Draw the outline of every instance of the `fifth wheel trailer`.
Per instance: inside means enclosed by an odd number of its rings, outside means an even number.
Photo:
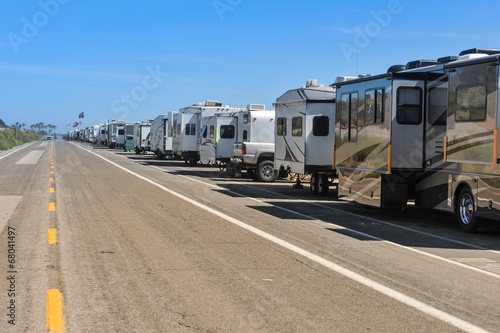
[[[336,93],[334,88],[316,84],[318,80],[309,80],[301,88],[289,90],[277,99],[274,105],[276,109],[275,154],[275,167],[281,173],[295,173],[297,181],[296,187],[300,187],[300,175],[311,174],[310,188],[313,194],[327,195],[331,183],[330,179],[335,178],[335,171],[332,167],[333,161],[333,149],[328,148],[334,146],[335,134],[334,130],[335,124],[335,103]]]

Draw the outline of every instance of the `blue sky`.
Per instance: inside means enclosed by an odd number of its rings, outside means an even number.
[[[218,100],[227,105],[238,106],[254,103],[264,103],[269,108],[283,92],[303,85],[307,79],[316,79],[323,84],[331,84],[337,75],[380,74],[392,65],[419,59],[430,59],[457,54],[462,50],[475,47],[500,48],[500,37],[497,26],[500,3],[495,1],[419,1],[415,0],[349,1],[189,0],[176,1],[86,0],[3,0],[0,15],[0,118],[10,125],[19,122],[28,125],[39,122],[55,124],[59,133],[74,129],[66,126],[80,120],[77,115],[84,111],[83,127],[114,119],[123,119],[131,122],[145,120],[205,100]]]

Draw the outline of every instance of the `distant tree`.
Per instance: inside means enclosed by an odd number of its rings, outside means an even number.
[[[0,126],[3,127],[7,127],[7,126],[3,120],[1,118],[0,121]]]

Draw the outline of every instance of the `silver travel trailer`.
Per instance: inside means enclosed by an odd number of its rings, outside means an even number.
[[[125,140],[125,132],[124,125],[126,124],[125,121],[121,120],[115,120],[107,124],[106,139],[107,145],[112,149],[118,146],[119,147],[123,147]]]
[[[336,127],[335,165],[339,175],[339,195],[366,204],[376,206],[405,206],[409,200],[414,200],[416,206],[433,208],[456,213],[461,227],[464,231],[473,232],[478,228],[478,216],[500,220],[500,170],[498,164],[499,89],[500,51],[480,49],[465,50],[458,56],[446,57],[433,61],[417,61],[409,63],[404,67],[379,76],[336,84],[338,97],[337,104],[338,113]]]
[[[212,116],[216,113],[227,112],[233,112],[240,109],[238,108],[230,108],[217,101],[206,101],[204,102],[183,108],[181,108],[177,113],[172,115],[172,125],[173,129],[172,142],[172,150],[174,156],[184,159],[186,163],[188,163],[195,166],[200,158],[200,144],[199,135],[202,124],[201,118],[207,116]]]
[[[94,144],[98,143],[99,139],[99,130],[101,125],[95,125],[91,127],[91,143]]]
[[[134,134],[133,141],[134,147],[136,154],[143,153],[150,150],[150,134],[151,124],[148,122],[135,122],[134,125]]]
[[[250,110],[254,112],[261,112],[259,119],[259,124],[263,121],[263,117],[266,112],[265,105],[259,104],[250,104],[245,108],[230,108],[226,109],[222,112],[218,112],[213,115],[205,115],[201,118],[200,145],[200,162],[208,164],[218,164],[222,168],[229,166],[228,172],[234,174],[231,161],[234,156],[234,144],[243,140],[248,141],[251,134],[252,124]],[[258,120],[255,117],[254,123]],[[256,138],[257,133],[253,134]]]
[[[231,175],[238,172],[244,168],[250,178],[256,181],[272,182],[277,178],[278,174],[274,166],[274,154],[275,146],[274,142],[275,138],[274,134],[276,114],[275,110],[266,110],[265,105],[257,104],[249,104],[238,119],[238,131],[237,141],[234,145],[233,150],[234,157],[227,166],[226,171]]]
[[[151,122],[151,145],[150,150],[155,154],[156,158],[161,159],[165,159],[167,156],[171,158],[172,152],[172,146],[171,129],[169,125],[169,115],[160,115]]]
[[[313,194],[327,195],[331,181],[335,176],[335,171],[332,166],[333,162],[333,148],[335,140],[335,103],[336,93],[334,88],[318,85],[316,80],[309,80],[301,88],[289,90],[277,99],[274,105],[276,109],[275,152],[274,158],[275,166],[280,173],[288,173],[297,174],[295,188],[301,188],[300,175],[311,174],[310,187]]]
[[[97,142],[98,144],[107,146],[107,133],[108,123],[106,123],[100,125],[98,138]]]

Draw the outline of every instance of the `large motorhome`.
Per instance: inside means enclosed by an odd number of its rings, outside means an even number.
[[[222,105],[222,103],[215,101],[205,101],[205,102],[182,108],[181,108],[178,113],[172,115],[173,121],[172,125],[174,129],[173,134],[172,149],[175,156],[184,159],[188,163],[195,166],[200,158],[200,144],[199,135],[202,124],[201,117],[212,116],[216,113],[226,112],[230,113],[231,112],[239,111],[241,108],[234,108]]]
[[[324,147],[333,147],[335,138],[334,128],[335,124],[335,103],[336,93],[334,88],[316,84],[318,80],[309,80],[301,88],[289,90],[277,99],[274,104],[276,111],[275,154],[274,158],[276,167],[280,173],[290,173],[297,174],[295,188],[301,188],[300,179],[302,175],[311,174],[310,189],[315,194],[327,195],[331,183],[330,179],[335,178],[335,171],[332,167],[333,161],[333,150]]]
[[[465,50],[458,56],[445,57],[434,61],[424,60],[411,62],[402,68],[393,67],[385,74],[335,84],[337,89],[337,107],[335,165],[339,175],[339,195],[365,204],[377,206],[405,206],[409,200],[415,200],[415,205],[453,212],[457,214],[460,226],[464,231],[471,232],[477,230],[477,217],[500,219],[500,170],[498,164],[499,89],[500,51],[479,49]]]

